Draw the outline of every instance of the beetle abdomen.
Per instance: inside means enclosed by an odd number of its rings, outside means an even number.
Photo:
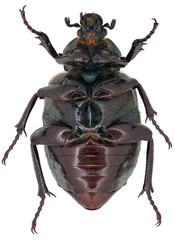
[[[125,185],[128,179],[136,166],[140,143],[135,143],[115,146],[97,144],[97,141],[92,141],[88,145],[81,144],[66,148],[62,147],[45,146],[46,153],[51,170],[59,186],[60,186],[65,190],[80,204],[87,209],[95,210],[104,205],[115,192]]]

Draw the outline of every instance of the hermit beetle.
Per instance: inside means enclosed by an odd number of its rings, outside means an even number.
[[[80,23],[71,24],[68,17],[65,18],[65,22],[68,27],[76,27],[80,29],[77,32],[78,37],[72,40],[65,48],[62,54],[56,52],[51,43],[48,37],[45,33],[37,31],[30,26],[25,17],[25,6],[20,11],[24,23],[30,31],[34,33],[41,42],[40,43],[57,62],[64,65],[65,72],[57,75],[49,82],[49,86],[39,89],[33,96],[27,106],[20,120],[16,126],[17,130],[17,135],[4,155],[2,162],[5,165],[8,155],[25,129],[26,123],[37,99],[45,99],[43,118],[43,126],[35,131],[31,137],[31,149],[33,162],[39,189],[38,194],[41,198],[40,204],[32,223],[32,232],[36,234],[36,222],[44,204],[46,194],[53,195],[48,189],[44,179],[37,148],[37,145],[41,144],[45,146],[45,151],[49,166],[58,185],[66,191],[80,204],[85,208],[91,210],[96,210],[103,206],[113,194],[126,184],[136,165],[140,147],[141,140],[147,141],[147,151],[145,177],[143,188],[140,194],[141,196],[145,191],[157,217],[157,225],[161,225],[161,215],[152,198],[151,194],[153,191],[152,183],[153,157],[154,150],[152,134],[151,130],[145,126],[141,124],[136,92],[137,89],[143,101],[147,116],[159,132],[164,138],[171,149],[172,145],[168,137],[160,128],[157,124],[154,118],[156,114],[142,86],[136,79],[128,77],[127,75],[120,72],[120,68],[124,67],[141,51],[143,46],[146,42],[154,33],[158,25],[156,18],[152,29],[146,37],[134,41],[130,50],[126,57],[122,57],[120,51],[117,47],[110,39],[106,38],[107,32],[106,28],[113,29],[116,22],[113,18],[111,24],[105,23],[100,15],[94,13],[80,14]]]

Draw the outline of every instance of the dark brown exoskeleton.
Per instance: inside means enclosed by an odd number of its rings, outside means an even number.
[[[103,24],[102,18],[97,14],[93,13],[85,14],[80,13],[80,23],[71,24],[69,18],[65,18],[65,22],[68,27],[78,27],[79,29],[77,33],[78,37],[74,39],[67,45],[62,54],[57,54],[49,39],[45,33],[34,30],[28,23],[25,16],[24,8],[20,10],[24,23],[28,29],[34,33],[41,42],[40,43],[57,62],[64,65],[65,72],[57,75],[50,81],[49,86],[39,89],[33,96],[26,108],[19,122],[16,126],[17,130],[17,134],[13,142],[4,155],[3,161],[4,165],[10,151],[14,146],[22,133],[25,129],[26,123],[32,109],[37,99],[45,99],[45,104],[43,116],[43,122],[44,126],[35,131],[31,137],[31,149],[34,166],[39,189],[38,195],[41,197],[41,201],[32,223],[32,232],[36,232],[36,222],[45,201],[45,194],[52,194],[47,188],[42,171],[39,157],[37,149],[37,145],[41,144],[45,146],[45,150],[49,165],[58,185],[66,191],[79,203],[85,208],[91,210],[98,209],[104,205],[114,193],[126,184],[136,165],[140,147],[140,141],[143,140],[147,141],[147,152],[145,178],[143,188],[140,194],[146,193],[151,204],[157,216],[157,225],[161,225],[161,215],[152,199],[151,193],[153,192],[152,182],[153,156],[154,151],[152,133],[150,129],[140,123],[140,117],[136,94],[137,89],[143,101],[146,111],[146,115],[160,133],[164,138],[171,149],[172,145],[168,137],[160,128],[154,119],[154,115],[156,115],[142,86],[136,79],[131,78],[120,72],[120,68],[125,67],[142,49],[142,47],[155,31],[158,25],[155,18],[153,28],[145,38],[135,40],[132,45],[131,49],[126,57],[122,57],[120,51],[113,42],[105,37],[107,33],[106,28],[113,29],[116,21],[112,20],[111,24]]]

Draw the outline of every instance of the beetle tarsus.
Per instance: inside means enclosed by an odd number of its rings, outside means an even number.
[[[148,40],[150,37],[151,39],[151,37],[154,33],[159,24],[155,18],[151,18],[154,20],[154,24],[152,29],[148,35],[144,38],[143,37],[142,42],[144,42]]]
[[[32,225],[31,230],[33,234],[36,233],[37,233],[36,228],[36,223],[40,213],[44,204],[45,199],[45,195],[43,196],[42,197],[40,203],[40,204],[34,218],[32,222]]]
[[[152,30],[150,32],[145,38],[133,40],[135,41],[132,44],[132,46],[127,56],[123,58],[128,62],[130,62],[140,51],[145,50],[141,47],[146,44],[145,42],[153,35],[158,25],[159,24],[155,18],[153,18],[154,22],[154,24]]]
[[[145,178],[143,188],[140,194],[139,193],[139,198],[145,192],[146,192],[148,199],[153,208],[155,212],[157,217],[158,223],[157,225],[160,225],[161,223],[161,215],[159,211],[152,198],[151,193],[153,193],[152,181],[153,163],[154,145],[153,141],[152,139],[148,141],[147,152],[147,158],[146,167]]]
[[[6,165],[6,159],[7,159],[10,152],[13,148],[14,146],[17,142],[21,134],[21,131],[18,131],[15,137],[15,138],[12,143],[9,147],[7,151],[6,151],[2,160],[2,164]]]
[[[155,122],[154,116],[158,114],[157,113],[156,110],[155,112],[151,105],[146,93],[141,85],[142,84],[137,84],[137,87],[141,97],[145,106],[146,111],[147,115],[146,120],[147,121],[148,117],[151,122],[152,120],[152,123],[159,132],[165,139],[165,140],[168,144],[170,149],[172,146],[172,145],[168,137],[159,126],[156,121]]]
[[[157,227],[160,226],[161,222],[161,215],[159,211],[158,210],[158,209],[153,200],[151,194],[147,192],[147,196],[149,201],[150,201],[150,203],[152,206],[156,214],[158,222],[156,224]]]
[[[34,235],[35,233],[38,234],[36,230],[36,226],[32,226],[31,228],[31,231]]]
[[[138,197],[141,197],[139,196],[143,195],[144,192],[146,192],[148,199],[154,210],[156,214],[158,222],[154,225],[158,226],[156,227],[160,226],[161,222],[161,216],[160,212],[159,212],[157,207],[154,202],[151,195],[150,191],[148,191],[147,192],[144,188],[140,193]],[[151,191],[152,192],[153,192],[153,188]]]
[[[152,123],[162,136],[163,136],[169,147],[169,149],[172,148],[172,144],[169,138],[163,131],[159,126],[155,120],[154,118],[149,119],[153,122]]]
[[[167,141],[168,145],[169,145],[169,149],[172,148],[172,143],[169,141]]]
[[[50,198],[50,195],[54,196],[55,197],[56,197],[53,193],[47,190],[43,193],[38,195],[42,198],[41,199],[38,209],[32,222],[32,225],[31,230],[34,235],[35,233],[38,234],[36,230],[36,223],[41,211],[42,211],[42,208],[44,204],[45,198],[45,194],[46,193],[46,194],[48,194]]]
[[[25,15],[25,9],[26,5],[21,9],[23,10],[19,10],[20,12],[24,23],[30,31],[36,34],[40,33],[39,32],[32,28],[27,21]]]
[[[45,33],[38,31],[37,31],[31,27],[26,19],[25,12],[25,7],[27,6],[25,6],[21,9],[23,10],[19,10],[24,23],[29,30],[33,33],[39,36],[37,38],[41,41],[40,45],[41,45],[47,50],[50,55],[54,58],[58,57],[58,54],[57,53],[50,42],[49,38],[48,37]]]
[[[156,226],[157,227],[161,225],[161,219],[159,219],[159,221],[155,224]]]

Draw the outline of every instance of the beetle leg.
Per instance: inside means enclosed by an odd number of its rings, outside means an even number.
[[[147,160],[146,167],[145,178],[143,188],[139,195],[139,198],[145,191],[147,194],[147,196],[149,201],[153,208],[156,213],[158,222],[157,221],[156,226],[159,226],[161,223],[161,216],[160,212],[159,212],[157,207],[154,202],[151,195],[151,191],[153,193],[152,183],[152,179],[153,163],[153,154],[154,150],[153,145],[153,140],[149,140],[151,141],[148,141],[147,152]]]
[[[152,123],[159,132],[164,138],[167,143],[168,143],[169,149],[172,147],[172,144],[169,138],[157,124],[157,123],[154,118],[154,115],[157,115],[157,112],[155,112],[151,105],[147,95],[142,86],[138,82],[138,85],[136,86],[142,99],[146,110],[147,118],[149,118],[150,121],[152,121]]]
[[[53,58],[55,58],[59,56],[53,47],[48,37],[45,33],[37,31],[30,26],[26,19],[25,12],[25,10],[24,10],[26,6],[25,6],[24,6],[21,11],[20,9],[21,16],[22,18],[24,23],[31,32],[37,35],[37,38],[41,41],[40,45],[42,45]]]
[[[57,85],[55,86],[50,86],[44,87],[38,90],[37,95],[38,97],[42,99],[43,98],[50,98],[50,99],[59,101],[66,102],[76,99],[77,98],[75,97],[80,98],[84,97],[83,92],[79,90],[78,86],[72,85]]]
[[[36,130],[31,136],[31,147],[32,157],[34,165],[34,168],[38,184],[38,194],[41,198],[41,200],[38,209],[32,222],[32,226],[31,231],[36,234],[36,223],[45,201],[45,194],[56,196],[54,194],[49,191],[45,182],[41,166],[37,148],[36,145],[45,145],[54,146],[59,145],[64,146],[65,140],[66,142],[67,135],[71,134],[72,132],[69,127],[61,126],[52,126],[48,127],[42,127]]]
[[[59,86],[50,86],[39,89],[38,92],[33,95],[26,108],[20,120],[15,126],[17,129],[17,133],[12,143],[9,147],[7,151],[6,151],[2,160],[2,164],[6,165],[6,159],[7,159],[10,152],[13,148],[14,146],[17,142],[22,132],[24,132],[26,136],[25,128],[28,118],[35,104],[38,97],[42,99],[43,98],[48,98],[46,97],[56,100],[62,100],[65,102],[69,100],[70,100],[70,96],[71,96],[75,93],[77,93],[77,86],[69,85],[61,85]],[[61,93],[65,92],[65,94],[64,95]],[[81,91],[80,94],[82,94]]]
[[[116,79],[112,79],[104,83],[100,88],[102,90],[107,92],[108,91],[110,95],[114,97],[125,92],[132,90],[137,88],[141,97],[142,100],[145,107],[147,118],[152,121],[152,123],[163,137],[168,144],[169,148],[173,147],[172,146],[172,144],[169,138],[158,125],[156,121],[154,120],[154,116],[158,114],[157,113],[153,108],[145,91],[141,84],[135,79],[130,78],[132,79],[127,78],[129,79],[122,79],[118,81]],[[99,98],[98,94],[98,90],[97,90],[94,96],[98,98]]]
[[[31,112],[35,104],[38,97],[36,93],[35,93],[29,102],[19,122],[14,126],[17,128],[17,132],[23,133],[21,132],[26,130],[25,129],[26,123]]]
[[[26,135],[25,129],[26,123],[31,111],[32,111],[33,108],[38,97],[35,93],[29,102],[20,120],[16,126],[15,126],[17,129],[17,133],[15,137],[15,138],[12,143],[9,147],[7,151],[6,151],[2,160],[2,162],[5,166],[6,163],[6,160],[10,152],[13,148],[14,146],[17,142],[19,138],[23,131],[24,131],[25,135]]]
[[[8,157],[9,153],[13,148],[14,146],[17,142],[19,138],[21,133],[19,132],[18,132],[15,137],[15,138],[12,143],[9,147],[7,151],[6,151],[2,160],[2,164],[6,165],[6,160]]]
[[[65,55],[58,53],[56,51],[52,45],[48,37],[45,33],[38,31],[37,31],[31,27],[26,19],[25,12],[25,7],[27,6],[25,6],[20,10],[21,16],[22,18],[24,23],[31,32],[37,35],[36,39],[37,38],[41,41],[40,44],[40,45],[44,47],[49,54],[55,59],[57,63],[62,64],[69,64],[76,63],[76,60],[75,60],[73,55],[69,54],[65,54]],[[81,63],[80,59],[78,62],[77,60],[77,64]],[[75,58],[77,58],[76,56]]]
[[[149,201],[153,208],[156,213],[157,218],[158,222],[157,225],[158,227],[161,223],[161,215],[157,207],[152,199],[151,193],[153,193],[152,181],[153,163],[154,148],[151,130],[145,126],[141,124],[116,124],[106,129],[112,135],[115,140],[117,144],[125,144],[139,141],[144,140],[148,142],[147,147],[146,167],[144,183],[143,188],[139,196],[146,192]]]
[[[36,176],[38,183],[38,189],[39,187],[38,196],[42,197],[41,198],[41,201],[39,205],[38,209],[32,222],[32,227],[31,229],[32,233],[37,233],[36,230],[36,224],[37,218],[38,218],[44,204],[45,198],[45,193],[49,195],[50,197],[50,194],[54,196],[56,196],[53,193],[49,192],[45,182],[42,170],[40,163],[40,161],[36,145],[31,144],[32,160],[33,158],[34,167],[36,175]]]
[[[159,24],[155,18],[153,18],[154,22],[153,28],[152,29],[148,35],[144,38],[140,39],[136,39],[132,44],[132,46],[127,56],[122,58],[123,59],[127,61],[128,62],[129,62],[142,50],[143,50],[142,46],[143,48],[143,45],[147,44],[145,42],[153,35],[158,25]]]

